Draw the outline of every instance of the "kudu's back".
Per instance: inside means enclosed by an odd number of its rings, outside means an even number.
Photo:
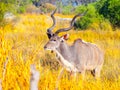
[[[73,49],[72,48],[73,57],[76,57],[74,59],[74,63],[80,72],[83,70],[93,70],[97,68],[98,67],[102,67],[104,61],[104,57],[103,53],[97,46],[97,45],[87,42],[85,42],[80,39],[79,39],[75,41],[72,47]]]

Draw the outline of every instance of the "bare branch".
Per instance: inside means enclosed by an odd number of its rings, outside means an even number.
[[[31,65],[30,68],[31,72],[30,85],[30,90],[38,90],[38,85],[40,77],[40,74],[38,70],[36,70],[35,65]]]
[[[3,73],[3,80],[4,80],[6,72],[6,68],[8,63],[8,58],[7,56],[5,63],[4,62]]]

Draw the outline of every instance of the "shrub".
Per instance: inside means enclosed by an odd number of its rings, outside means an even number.
[[[87,29],[92,22],[90,18],[86,17],[84,17],[82,18],[77,20],[75,24],[75,27],[82,29],[82,30]]]
[[[53,5],[49,3],[44,3],[46,4],[43,4],[39,7],[41,11],[45,13],[49,13],[54,10],[55,10],[56,7]]]
[[[120,27],[120,1],[119,0],[102,0],[98,2],[98,5],[100,6],[99,3],[103,2],[103,5],[98,10],[100,14],[102,14],[104,17],[107,18],[112,24],[115,27],[117,26],[117,27]],[[103,2],[104,1],[104,2]]]
[[[96,30],[111,30],[112,29],[111,26],[111,25],[107,19],[102,16],[104,15],[99,14],[98,10],[101,8],[104,2],[102,0],[101,4],[99,3],[98,5],[98,2],[90,4],[87,5],[89,6],[84,6],[84,5],[76,7],[76,11],[74,12],[79,13],[83,13],[88,7],[88,11],[85,16],[84,16],[76,21],[75,26],[77,28],[82,30],[85,29],[90,28]],[[111,28],[110,29],[105,28],[107,27]]]
[[[38,8],[35,6],[31,4],[27,6],[26,11],[27,13],[31,13],[35,12]]]
[[[72,5],[66,5],[68,6],[63,6],[62,11],[62,13],[66,15],[67,14],[72,14],[74,12],[71,12],[71,11],[73,7]]]
[[[96,11],[96,9],[94,5],[95,4],[90,4],[87,6],[83,6],[85,5],[79,6],[76,8],[76,13],[82,13],[86,11],[87,9],[88,8],[89,8],[86,14],[86,15],[79,19],[77,21],[75,25],[78,29],[79,28],[83,30],[83,29],[87,29],[93,22],[98,22],[100,17]]]
[[[21,13],[25,12],[26,6],[27,5],[32,1],[28,0],[1,0],[0,3],[0,25],[4,24],[3,23],[3,20],[5,12],[11,12],[15,14],[17,13]]]
[[[2,19],[3,21],[4,14],[6,10],[6,4],[0,2],[0,26],[2,23]]]

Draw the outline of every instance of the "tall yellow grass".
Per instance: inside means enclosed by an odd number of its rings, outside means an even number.
[[[51,18],[46,15],[37,15],[23,14],[25,15],[21,15],[19,21],[15,23],[7,25],[4,27],[0,27],[0,79],[2,82],[2,86],[3,90],[29,90],[30,82],[30,66],[31,64],[35,64],[40,73],[39,90],[54,90],[56,81],[60,68],[59,64],[55,62],[56,60],[55,56],[48,51],[44,51],[43,47],[44,45],[48,40],[47,36],[46,35],[46,30],[52,23]],[[70,45],[75,39],[80,38],[86,41],[97,44],[104,51],[105,55],[105,62],[102,69],[101,76],[100,80],[98,81],[93,78],[88,71],[86,75],[86,80],[82,81],[79,77],[79,79],[77,83],[73,78],[68,79],[69,75],[66,71],[63,76],[64,77],[60,80],[59,89],[60,90],[120,90],[120,32],[119,30],[115,31],[107,30],[109,31],[95,31],[91,30],[81,31],[76,31],[72,30],[68,32],[66,32],[70,34],[70,39],[67,41]],[[69,23],[59,22],[56,27],[55,30],[59,28],[66,27]],[[71,16],[66,16],[69,17],[73,17]]]

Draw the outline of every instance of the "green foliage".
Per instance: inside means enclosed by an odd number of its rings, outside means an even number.
[[[28,6],[31,2],[31,0],[20,0],[14,5],[18,8],[16,8],[17,13],[24,13],[26,10],[27,4]]]
[[[12,6],[6,3],[2,2],[0,2],[0,26],[4,25],[3,19],[4,17],[4,13],[8,11],[8,8],[12,7]]]
[[[61,13],[65,15],[73,14],[74,12],[74,8],[71,3],[70,3],[67,5],[62,5],[64,4],[60,1],[57,1],[56,6],[58,9],[58,13]],[[68,1],[70,2],[70,0]]]
[[[25,12],[26,6],[32,1],[30,0],[1,0],[0,3],[0,25],[4,24],[3,23],[3,20],[5,12],[11,12],[15,14],[20,13],[21,13]]]
[[[85,5],[79,6],[76,8],[76,13],[82,13],[88,9],[88,10],[85,16],[84,16],[77,20],[76,24],[75,25],[76,27],[82,29],[87,29],[90,25],[91,27],[91,24],[95,22],[99,22],[103,19],[102,18],[98,13],[95,7],[95,4],[90,4],[87,6],[83,6]]]
[[[20,6],[18,12],[19,13],[24,13],[26,10],[24,6]]]
[[[83,18],[79,19],[78,19],[76,23],[76,27],[77,27],[83,30],[88,28],[89,26],[92,22],[90,18],[86,17]]]
[[[83,5],[79,5],[81,6],[77,6],[75,10],[75,13],[83,13],[86,9],[87,7]]]
[[[118,0],[103,0],[104,2],[102,6],[98,9],[100,14],[101,14],[111,22],[114,27],[117,27],[115,26],[120,27],[120,1]],[[97,2],[99,3],[102,1]]]
[[[64,14],[71,14],[72,12],[71,11],[73,7],[71,4],[70,5],[64,6],[63,5],[62,12]]]
[[[4,14],[6,10],[6,4],[5,4],[1,2],[0,5],[0,20],[1,22],[4,16]]]
[[[96,2],[95,7],[97,10],[98,12],[99,10],[104,4],[104,2],[107,0],[98,0],[98,2]]]
[[[1,3],[2,3],[6,5],[7,7],[6,6],[7,10],[8,11],[14,13],[19,13],[24,12],[27,5],[31,3],[31,0],[1,0],[0,4]]]

